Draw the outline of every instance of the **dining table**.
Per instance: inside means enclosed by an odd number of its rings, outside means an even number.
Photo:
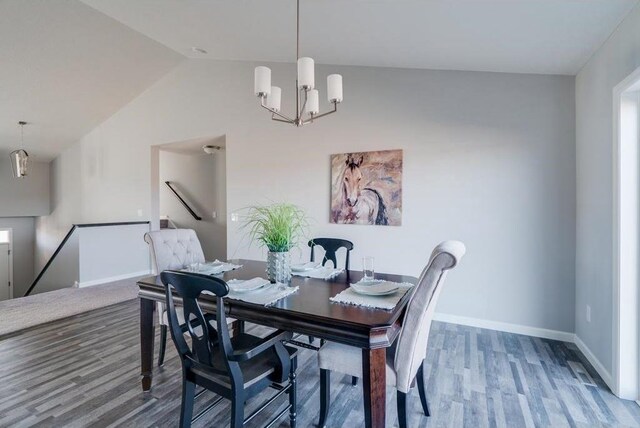
[[[321,279],[293,276],[288,286],[299,287],[297,291],[269,305],[264,305],[228,298],[224,299],[225,313],[236,320],[253,323],[277,329],[289,331],[356,347],[362,350],[362,362],[365,426],[369,428],[381,428],[385,426],[386,406],[386,349],[394,343],[400,331],[403,315],[411,293],[406,293],[392,310],[384,310],[333,302],[329,300],[362,278],[362,271],[343,271],[330,279]],[[155,315],[156,302],[165,302],[165,288],[159,276],[150,276],[138,280],[140,307],[140,334],[142,391],[151,391],[154,365]],[[216,276],[226,281],[233,279],[244,280],[266,276],[266,263],[261,261],[238,259],[229,261],[242,267]],[[417,278],[405,275],[376,273],[376,279],[405,283],[416,284]],[[217,310],[215,297],[203,294],[198,300],[203,311],[213,312]]]

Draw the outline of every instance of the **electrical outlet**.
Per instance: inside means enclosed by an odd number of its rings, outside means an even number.
[[[237,222],[239,221],[239,217],[237,213],[231,213],[231,221],[233,222]]]
[[[212,218],[215,219],[217,218],[217,213],[218,212],[214,211],[212,213]]]
[[[137,212],[138,217],[142,217],[143,215],[143,211],[142,209],[138,209]]]
[[[591,309],[590,305],[586,305],[586,321],[590,323],[591,321]]]

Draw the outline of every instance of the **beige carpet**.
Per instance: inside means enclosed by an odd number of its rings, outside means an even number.
[[[83,288],[68,288],[4,301],[0,301],[0,338],[4,335],[37,325],[78,314],[84,312],[118,303],[123,301],[137,298],[138,288],[136,284],[137,277],[115,282]]]

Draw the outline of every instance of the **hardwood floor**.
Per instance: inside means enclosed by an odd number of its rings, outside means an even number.
[[[138,301],[132,300],[6,336],[0,338],[0,427],[45,426],[49,427],[176,426],[179,413],[181,380],[180,365],[172,345],[168,345],[165,365],[155,372],[153,391],[145,394],[141,391],[139,371]],[[601,427],[640,426],[640,407],[634,402],[619,400],[611,393],[573,345],[549,340],[441,323],[434,323],[428,353],[427,394],[432,415],[429,419],[422,416],[416,388],[409,395],[409,427]],[[356,427],[364,425],[363,401],[360,387],[351,387],[351,378],[337,375],[332,376],[330,427]],[[316,426],[319,412],[319,380],[316,356],[313,351],[302,350],[299,358],[298,427]],[[225,402],[193,426],[223,427],[228,424],[229,407]],[[387,389],[387,426],[397,426],[394,391]],[[250,422],[249,427],[262,426],[268,416]],[[273,413],[285,406],[286,398],[273,405]],[[257,399],[247,405],[246,415],[261,401]],[[213,395],[203,395],[198,403],[202,407]],[[283,418],[279,426],[288,428],[288,418]],[[267,329],[254,326],[256,333]]]

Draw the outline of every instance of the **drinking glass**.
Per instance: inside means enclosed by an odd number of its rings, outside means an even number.
[[[374,257],[366,256],[368,257],[363,257],[363,281],[370,281],[374,280]]]

